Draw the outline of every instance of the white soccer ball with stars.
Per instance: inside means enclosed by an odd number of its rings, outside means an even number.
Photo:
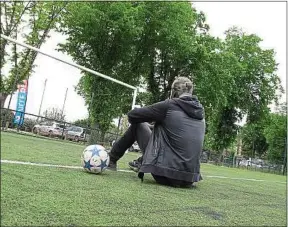
[[[81,158],[82,164],[82,165],[85,171],[96,174],[99,174],[106,170],[109,164],[110,159],[108,153],[106,152],[104,147],[100,145],[91,145],[87,147],[84,150]]]

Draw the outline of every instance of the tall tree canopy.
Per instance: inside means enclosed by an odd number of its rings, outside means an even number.
[[[190,58],[196,50],[196,43],[194,39],[197,28],[202,28],[201,17],[191,7],[190,3],[175,3],[167,4],[162,2],[156,3],[146,2],[148,3],[98,2],[100,3],[74,3],[69,6],[69,14],[64,15],[61,31],[68,36],[67,42],[61,45],[61,50],[70,54],[77,63],[128,83],[137,86],[144,82],[148,87],[148,91],[153,95],[145,96],[144,103],[148,104],[166,98],[172,82],[177,76],[184,72],[187,76],[191,75],[189,68],[192,63]],[[128,111],[131,106],[132,95],[130,90],[92,75],[83,72],[84,76],[80,80],[77,90],[84,98],[90,110],[93,121],[105,132],[108,128],[112,119]]]
[[[277,91],[282,89],[280,83],[280,78],[276,75],[277,65],[274,58],[275,53],[272,49],[268,50],[264,50],[260,46],[261,39],[256,34],[247,34],[240,29],[234,27],[226,31],[226,37],[221,48],[218,53],[223,56],[223,63],[220,64],[222,68],[218,75],[228,80],[218,88],[225,98],[220,103],[213,111],[208,123],[209,131],[212,142],[212,148],[219,150],[226,148],[230,145],[236,136],[239,129],[237,122],[241,121],[244,115],[247,114],[247,124],[255,124],[261,121],[266,116],[269,111],[268,105],[278,100]],[[260,140],[264,138],[258,137]]]
[[[279,77],[276,75],[277,65],[274,58],[274,51],[261,48],[260,44],[262,40],[255,34],[248,34],[235,27],[228,29],[223,40],[209,35],[209,27],[205,21],[205,15],[196,11],[189,2],[106,2],[88,3],[79,2],[69,5],[68,13],[62,16],[61,32],[68,36],[67,42],[60,45],[60,49],[70,54],[77,63],[136,86],[142,86],[146,89],[139,97],[138,102],[147,105],[167,98],[173,81],[178,76],[186,76],[194,80],[194,92],[205,106],[206,118],[208,129],[205,145],[212,149],[221,151],[232,144],[239,130],[237,123],[247,114],[248,124],[256,124],[269,113],[268,105],[277,99],[276,90],[281,90]],[[99,125],[103,133],[107,130],[112,119],[130,110],[132,95],[130,90],[90,74],[83,72],[83,76],[78,85],[77,90],[84,98],[91,114],[92,122]]]
[[[281,110],[278,112],[274,113],[270,113],[267,119],[267,122],[264,130],[264,134],[266,139],[269,146],[267,152],[267,156],[268,160],[273,161],[271,162],[282,164],[287,162],[287,114],[286,110],[285,112]],[[282,104],[282,109],[286,109],[287,111],[287,106],[285,103],[283,106]]]

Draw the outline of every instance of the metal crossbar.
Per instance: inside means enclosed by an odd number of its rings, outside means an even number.
[[[135,87],[133,86],[118,80],[103,74],[85,67],[66,60],[64,60],[58,57],[45,52],[39,49],[27,44],[14,39],[9,37],[2,34],[0,34],[2,38],[19,45],[30,49],[35,51],[41,54],[69,65],[84,71],[88,72],[92,74],[103,78],[119,84],[123,86],[127,87],[134,90],[133,97],[132,106],[132,110],[134,107],[136,102],[137,92],[137,87]]]

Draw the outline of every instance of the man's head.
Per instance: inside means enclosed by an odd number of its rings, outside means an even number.
[[[186,77],[178,77],[173,83],[171,87],[171,94],[170,98],[177,98],[181,96],[182,94],[187,93],[192,94],[193,90],[193,85],[191,80]]]

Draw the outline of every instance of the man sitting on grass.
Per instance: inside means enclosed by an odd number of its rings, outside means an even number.
[[[144,173],[151,173],[157,183],[178,187],[191,187],[193,183],[201,180],[200,169],[200,157],[204,140],[205,130],[204,109],[198,100],[196,96],[192,96],[193,86],[192,81],[185,77],[180,77],[173,82],[170,99],[148,106],[141,108],[136,108],[128,113],[128,119],[131,125],[125,133],[113,146],[109,154],[110,158],[109,168],[112,170],[117,170],[117,161],[124,155],[126,151],[136,140],[143,154],[142,157],[129,163],[130,167],[139,172],[138,176],[143,180]],[[147,122],[154,122],[154,128],[152,132]]]

